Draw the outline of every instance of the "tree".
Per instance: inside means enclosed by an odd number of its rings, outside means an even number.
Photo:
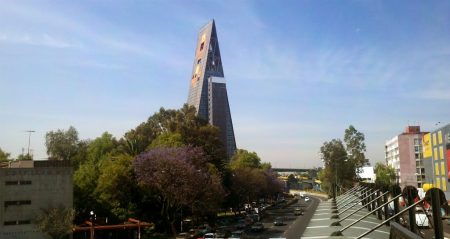
[[[0,162],[8,161],[11,160],[10,157],[10,153],[8,153],[4,151],[0,148]]]
[[[136,157],[133,163],[134,169],[138,182],[146,186],[157,193],[161,207],[160,214],[166,222],[165,224],[170,225],[172,233],[176,233],[175,224],[177,213],[184,207],[192,207],[192,211],[203,208],[217,211],[218,208],[210,208],[220,205],[224,193],[221,184],[220,177],[209,168],[214,166],[208,163],[208,157],[201,148],[186,146],[187,147],[169,148],[155,148]]]
[[[364,134],[355,129],[353,125],[350,125],[348,129],[345,130],[344,140],[347,153],[349,153],[350,154],[349,159],[355,166],[357,170],[359,169],[368,163],[368,161],[365,156],[366,148],[365,144],[364,142],[365,138]]]
[[[75,167],[74,180],[74,206],[77,212],[76,219],[77,222],[82,221],[91,210],[95,209],[96,212],[106,215],[110,214],[111,206],[100,199],[97,189],[99,183],[99,179],[102,174],[107,174],[104,169],[102,172],[103,164],[108,165],[106,162],[114,158],[114,154],[118,151],[117,147],[118,143],[110,133],[104,132],[101,136],[91,141],[79,141],[77,144],[77,153],[72,157],[72,161],[76,160],[75,164],[80,164]],[[116,172],[110,172],[108,176],[113,179],[119,175],[113,174]],[[117,190],[110,193],[114,193],[120,194]],[[112,214],[113,218],[117,218],[116,214]],[[131,166],[131,159],[129,162]],[[124,182],[125,185],[128,182]]]
[[[258,155],[254,152],[250,152],[246,150],[242,149],[238,149],[232,158],[230,162],[230,168],[232,169],[243,168],[247,167],[248,168],[260,168],[261,166],[261,160]]]
[[[132,162],[133,158],[128,155],[119,155],[111,158],[111,160],[106,160],[102,161],[99,170],[99,175],[98,182],[96,186],[94,194],[96,195],[97,201],[107,209],[118,222],[126,221],[129,217],[135,217],[136,205],[136,197],[138,190],[137,182],[133,172]]]
[[[17,160],[20,161],[24,161],[33,160],[33,156],[29,154],[20,154],[19,156],[18,154]]]
[[[47,148],[47,153],[52,159],[65,160],[70,160],[77,152],[79,140],[78,139],[78,133],[76,129],[72,126],[66,131],[59,129],[55,132],[56,131],[51,131],[46,133],[46,140],[45,144]]]
[[[47,234],[54,239],[59,239],[66,235],[72,231],[73,224],[72,224],[74,216],[75,211],[71,208],[67,208],[60,206],[55,208],[41,209],[41,213],[36,217],[35,222],[36,227],[41,231]]]
[[[321,146],[320,151],[325,167],[320,175],[320,180],[323,182],[322,187],[326,190],[330,190],[332,184],[336,184],[340,187],[351,187],[357,176],[356,173],[356,167],[354,163],[350,160],[348,160],[347,152],[344,146],[342,141],[338,139],[334,139],[329,142],[326,142]]]
[[[87,154],[88,160],[94,161],[95,162],[99,162],[104,157],[110,154],[111,153],[116,151],[117,145],[118,143],[116,139],[110,133],[106,132],[105,132],[101,135],[103,136],[98,137],[89,143],[87,147]]]
[[[376,178],[375,183],[379,185],[384,185],[384,186],[392,184],[395,180],[396,178],[395,169],[390,166],[380,162],[377,162],[374,168],[375,174],[376,174]]]
[[[230,193],[229,198],[231,206],[235,208],[239,208],[245,203],[250,203],[254,201],[257,201],[261,198],[269,198],[273,196],[282,191],[282,184],[274,174],[269,170],[265,170],[256,168],[246,167],[241,167],[243,168],[238,168],[232,171],[231,184],[230,189]]]
[[[182,137],[180,133],[174,132],[163,132],[163,133],[159,135],[153,140],[148,148],[151,149],[151,148],[166,147],[180,147],[184,145]]]
[[[124,137],[120,142],[122,151],[134,156],[136,156],[151,148],[161,145],[167,146],[167,144],[173,144],[169,146],[191,145],[195,147],[200,147],[209,157],[211,161],[221,172],[227,158],[225,149],[219,137],[219,129],[211,125],[206,121],[198,117],[196,113],[195,107],[190,106],[185,104],[181,109],[175,110],[167,110],[162,108],[156,113],[148,118],[146,122],[142,123],[134,129],[126,133]]]

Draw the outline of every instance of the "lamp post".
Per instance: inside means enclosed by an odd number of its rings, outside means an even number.
[[[27,154],[29,157],[30,153],[30,143],[31,133],[33,133],[36,131],[32,130],[26,130],[28,131],[24,131],[26,132],[29,134],[28,147]]]
[[[352,155],[351,153],[348,153],[344,156],[339,158],[334,161],[335,173],[335,179],[334,196],[334,200],[337,194],[338,181],[337,170],[338,166],[337,168],[337,161],[342,160],[344,161],[342,162],[346,162],[347,161],[349,156],[353,156]]]
[[[94,222],[95,216],[94,211],[90,211],[90,216],[91,226],[90,235],[90,239],[94,239]]]

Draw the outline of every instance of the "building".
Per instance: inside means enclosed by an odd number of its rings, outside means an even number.
[[[42,239],[46,238],[42,232],[35,228],[32,221],[43,211],[40,209],[47,209],[62,206],[66,208],[73,208],[73,170],[69,161],[16,161],[3,166],[0,170],[0,238],[17,239]]]
[[[428,134],[425,134],[423,138],[423,152],[425,167],[426,177],[426,183],[432,184],[433,186],[441,189],[445,192],[447,199],[450,195],[450,191],[448,185],[450,181],[450,174],[449,170],[450,158],[450,124],[449,124],[437,129]]]
[[[386,163],[394,168],[395,170],[398,182],[402,188],[405,186],[410,185],[418,187],[422,187],[425,177],[425,169],[423,164],[422,145],[422,139],[425,132],[420,132],[420,126],[408,126],[403,133],[385,142],[385,157]]]
[[[236,150],[236,146],[231,114],[229,105],[222,63],[216,29],[214,19],[202,28],[199,32],[192,73],[188,99],[188,104],[196,107],[198,116],[207,120],[211,124],[220,128],[220,137],[226,149],[229,158],[233,155]]]
[[[357,170],[357,174],[359,178],[360,178],[362,182],[371,183],[375,183],[376,176],[374,172],[374,168],[370,166],[365,166],[360,168]]]

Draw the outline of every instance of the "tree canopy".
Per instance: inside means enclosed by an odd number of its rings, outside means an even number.
[[[177,110],[161,109],[135,128],[129,131],[121,138],[117,139],[107,132],[94,139],[80,140],[76,129],[72,126],[67,130],[50,131],[46,135],[47,152],[52,159],[70,160],[74,166],[74,191],[75,223],[81,223],[88,218],[91,210],[104,217],[108,217],[110,222],[119,223],[131,217],[154,222],[158,231],[162,230],[176,232],[175,225],[181,218],[181,209],[184,217],[215,219],[219,209],[233,207],[238,208],[249,202],[256,201],[262,197],[266,198],[274,197],[282,191],[282,185],[271,169],[270,163],[263,162],[255,152],[240,149],[229,163],[224,147],[219,137],[219,129],[197,117],[195,108],[186,105]]]
[[[368,161],[365,156],[366,148],[365,141],[364,143],[365,138],[364,134],[360,132],[352,125],[351,125],[345,130],[344,139],[345,145],[347,153],[349,153],[349,160],[355,165],[356,169],[358,169],[364,166],[368,163]]]
[[[51,131],[46,133],[45,140],[45,144],[47,148],[47,153],[52,159],[65,160],[70,160],[77,152],[79,140],[78,137],[78,133],[76,129],[71,125],[67,131],[59,129],[56,131]]]
[[[41,209],[41,213],[37,216],[34,223],[38,229],[47,234],[54,239],[59,239],[68,234],[72,231],[73,224],[72,224],[74,217],[74,210],[70,208],[65,208],[60,206],[58,207],[53,207],[45,209]]]
[[[0,162],[7,161],[11,160],[10,159],[10,153],[8,153],[4,151],[0,148]]]
[[[351,187],[354,182],[358,180],[357,172],[362,166],[366,165],[368,161],[365,157],[366,146],[364,142],[365,138],[363,133],[359,132],[354,126],[350,125],[345,131],[344,136],[344,140],[338,139],[333,139],[328,142],[324,142],[320,149],[320,151],[325,168],[320,171],[319,178],[322,182],[322,188],[329,191],[331,188],[332,184],[337,184],[338,187]]]
[[[375,165],[374,170],[376,177],[375,183],[379,185],[383,185],[386,186],[391,184],[395,181],[396,177],[395,170],[394,168],[390,166],[380,162],[377,162]]]
[[[134,168],[138,181],[156,191],[162,205],[161,210],[161,214],[172,227],[172,233],[176,232],[174,225],[175,221],[175,213],[185,206],[190,206],[197,210],[204,209],[215,205],[219,207],[224,194],[219,176],[211,173],[207,166],[209,161],[208,157],[201,148],[189,146],[184,147],[172,148],[156,148],[140,155],[134,160]]]
[[[254,152],[250,152],[244,149],[238,149],[234,155],[231,159],[230,164],[230,168],[234,170],[240,168],[259,168],[263,165],[261,165],[261,160],[258,155]]]

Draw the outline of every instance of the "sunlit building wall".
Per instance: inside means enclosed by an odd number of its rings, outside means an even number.
[[[439,128],[424,136],[424,141],[423,139],[424,146],[423,150],[424,160],[429,162],[426,166],[426,182],[433,185],[438,188],[442,189],[447,194],[445,195],[450,196],[449,184],[450,180],[450,174],[448,165],[450,164],[450,124],[448,124]]]
[[[385,159],[387,164],[393,167],[396,173],[397,181],[400,185],[402,187],[409,185],[418,187],[422,187],[425,177],[425,170],[422,159],[423,159],[422,150],[422,138],[425,133],[420,131],[420,126],[407,126],[404,132],[386,141],[385,146]]]

